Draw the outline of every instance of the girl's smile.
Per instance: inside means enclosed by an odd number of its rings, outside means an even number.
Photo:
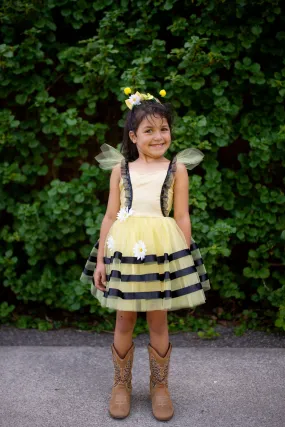
[[[156,144],[150,145],[153,147],[161,147],[165,144],[163,143],[159,143],[161,144]]]

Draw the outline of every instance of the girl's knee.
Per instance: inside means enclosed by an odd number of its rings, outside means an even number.
[[[168,327],[167,322],[167,311],[161,310],[157,310],[159,311],[150,311],[146,313],[146,317],[149,328],[152,332],[160,333],[164,331]]]
[[[137,312],[123,311],[118,310],[117,312],[116,321],[116,328],[117,328],[122,332],[128,332],[134,329],[137,317]]]

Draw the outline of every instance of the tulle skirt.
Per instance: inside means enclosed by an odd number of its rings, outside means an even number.
[[[106,270],[106,288],[104,292],[96,288],[93,275],[96,267],[99,239],[95,244],[92,249],[80,278],[83,283],[91,285],[91,293],[100,303],[102,307],[107,307],[111,309],[127,311],[140,311],[165,310],[170,311],[198,306],[206,302],[204,291],[210,290],[210,284],[199,248],[192,238],[190,248],[188,247],[184,234],[172,217],[139,217],[131,216],[125,221],[121,222],[117,220],[113,223],[106,238],[104,250],[104,262]]]

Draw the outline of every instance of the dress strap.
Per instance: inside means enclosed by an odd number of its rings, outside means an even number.
[[[165,179],[161,190],[160,201],[161,209],[163,216],[168,216],[168,201],[169,193],[168,195],[169,189],[170,189],[174,179],[174,173],[176,170],[176,156],[170,160],[170,161]]]
[[[133,192],[132,185],[130,177],[129,168],[129,164],[128,160],[123,157],[121,161],[121,176],[123,180],[123,184],[125,193],[125,206],[129,209],[131,209],[133,197]]]

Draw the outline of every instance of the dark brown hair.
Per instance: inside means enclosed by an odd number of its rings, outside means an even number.
[[[125,123],[124,130],[123,139],[121,147],[121,152],[125,158],[129,161],[133,161],[137,159],[139,155],[136,145],[131,140],[129,136],[129,132],[132,131],[136,134],[136,132],[141,122],[148,116],[159,116],[166,119],[168,123],[171,132],[172,127],[173,117],[173,113],[172,108],[170,104],[163,104],[158,102],[154,100],[144,100],[138,105],[134,105],[132,109],[128,112]]]

